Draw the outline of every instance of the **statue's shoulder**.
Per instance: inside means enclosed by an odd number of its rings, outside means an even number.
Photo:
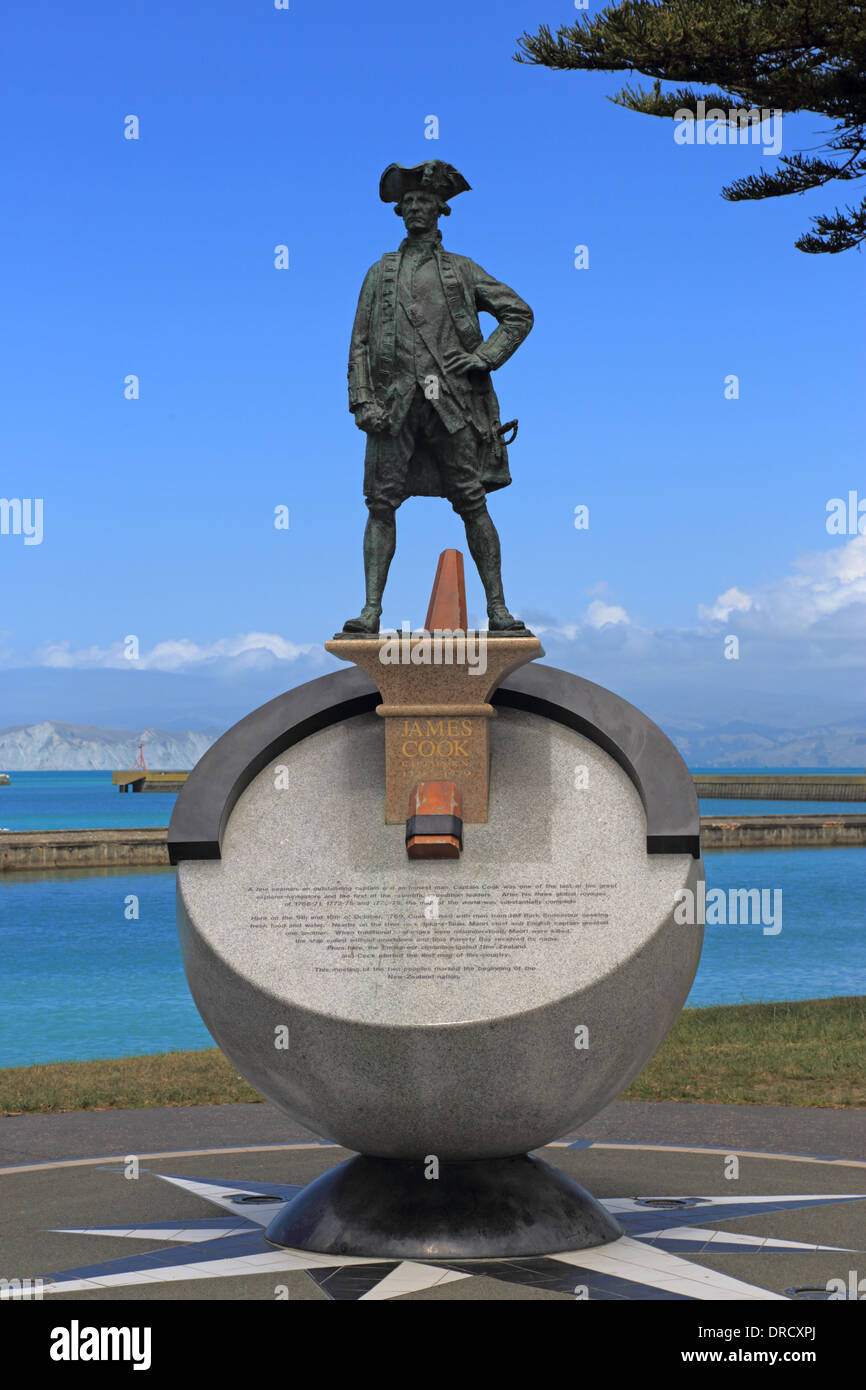
[[[481,279],[488,279],[487,271],[482,270],[481,265],[469,256],[460,256],[455,252],[447,252],[443,249],[441,253],[454,272],[462,279],[469,289]]]
[[[476,268],[474,262],[467,256],[440,248],[440,255],[457,266],[462,268],[464,267],[469,269]]]
[[[386,269],[395,265],[399,260],[399,251],[387,251],[370,266],[365,276],[365,282],[372,282],[378,279]]]
[[[479,277],[483,277],[484,273],[481,267],[469,257],[441,249],[440,254],[453,270],[464,278],[468,283],[472,283]]]
[[[385,253],[370,266],[366,274],[364,284],[369,289],[376,289],[383,279],[396,273],[400,258],[398,251],[390,251]]]

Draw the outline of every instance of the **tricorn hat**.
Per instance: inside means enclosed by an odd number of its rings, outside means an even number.
[[[388,166],[381,177],[379,189],[380,199],[384,202],[399,203],[406,192],[421,190],[432,192],[444,202],[464,191],[470,190],[470,186],[456,168],[440,160],[430,160],[410,168],[394,163]]]

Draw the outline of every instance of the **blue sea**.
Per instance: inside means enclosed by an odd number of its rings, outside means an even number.
[[[176,793],[122,793],[112,784],[110,771],[90,772],[10,772],[11,784],[0,788],[0,828],[8,830],[111,828],[163,826],[168,824],[176,798]]]
[[[141,868],[121,871],[91,870],[0,875],[0,941],[4,985],[0,1007],[0,1067],[42,1062],[155,1053],[213,1045],[189,996],[176,940],[174,870]],[[707,889],[754,888],[782,891],[782,930],[766,934],[761,925],[706,926],[704,952],[688,1005],[790,1000],[866,993],[866,848],[812,848],[718,851],[706,854]],[[110,773],[14,773],[12,786],[0,788],[0,825],[11,829],[72,828],[167,824],[176,797],[164,794],[122,794],[111,786]],[[701,806],[705,814],[765,814],[777,804],[725,801]],[[815,809],[861,812],[860,804],[835,802]],[[777,809],[793,813],[812,808],[809,803],[784,802]]]

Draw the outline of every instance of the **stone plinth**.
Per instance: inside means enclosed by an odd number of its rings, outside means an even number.
[[[387,824],[404,823],[412,790],[420,780],[453,780],[461,793],[464,823],[482,823],[487,820],[490,753],[489,722],[496,715],[489,699],[506,676],[544,653],[536,637],[495,637],[483,632],[461,633],[408,633],[356,639],[337,638],[324,644],[329,652],[362,668],[378,685],[383,701],[375,712],[385,720],[385,820]]]

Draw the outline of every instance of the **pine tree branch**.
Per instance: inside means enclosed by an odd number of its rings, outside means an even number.
[[[747,105],[762,104],[785,111],[818,110],[839,118],[844,112],[858,121],[866,119],[866,31],[861,4],[848,0],[658,0],[622,0],[591,17],[582,15],[573,26],[560,26],[555,37],[547,24],[533,34],[524,33],[518,41],[517,62],[563,70],[616,71],[630,69],[660,80],[716,84],[741,92]]]
[[[674,117],[678,111],[685,109],[696,111],[698,99],[704,100],[708,109],[712,107],[728,110],[735,106],[736,99],[720,92],[712,92],[701,96],[691,88],[679,88],[672,92],[662,93],[660,82],[655,81],[652,91],[648,92],[640,87],[624,87],[606,99],[621,107],[642,113],[663,117]]]
[[[803,192],[821,186],[836,178],[847,180],[862,177],[866,170],[866,161],[839,166],[829,161],[797,153],[791,156],[784,156],[779,159],[780,170],[770,172],[763,170],[757,174],[736,180],[722,189],[722,198],[731,202],[761,199]]]
[[[818,216],[813,219],[814,233],[805,233],[793,243],[798,249],[809,254],[824,253],[834,254],[857,247],[866,241],[866,198],[857,209],[848,208],[844,213],[838,210],[831,216]]]

